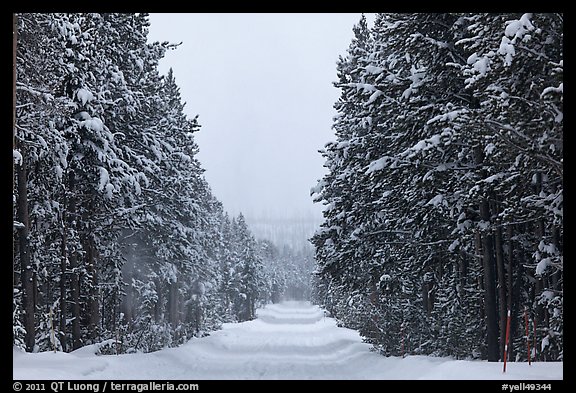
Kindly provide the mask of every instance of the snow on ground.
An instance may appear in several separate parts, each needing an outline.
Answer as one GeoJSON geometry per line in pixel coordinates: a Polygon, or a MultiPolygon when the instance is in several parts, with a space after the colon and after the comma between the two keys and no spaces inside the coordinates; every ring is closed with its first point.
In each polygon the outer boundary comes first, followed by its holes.
{"type": "Polygon", "coordinates": [[[321,309],[306,302],[285,302],[259,309],[257,320],[236,324],[225,324],[222,330],[214,332],[209,337],[195,338],[177,348],[168,348],[154,353],[96,356],[93,346],[85,347],[71,353],[59,353],[47,352],[31,354],[13,350],[13,379],[70,380],[76,379],[99,380],[186,380],[285,379],[470,379],[539,380],[563,378],[563,362],[520,363],[509,363],[506,374],[502,374],[502,364],[479,361],[465,361],[423,356],[393,357],[384,357],[370,350],[371,346],[363,342],[357,331],[338,327],[334,319],[325,317],[321,309]]]}

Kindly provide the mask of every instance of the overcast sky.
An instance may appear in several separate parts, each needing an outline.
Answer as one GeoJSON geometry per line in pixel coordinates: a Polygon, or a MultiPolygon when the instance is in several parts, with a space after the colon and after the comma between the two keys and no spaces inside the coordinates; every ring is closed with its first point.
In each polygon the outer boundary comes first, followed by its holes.
{"type": "Polygon", "coordinates": [[[312,203],[309,191],[324,174],[323,159],[317,151],[334,138],[331,128],[334,111],[333,106],[340,93],[331,83],[336,80],[336,62],[340,54],[344,55],[353,35],[352,29],[362,15],[339,13],[217,14],[202,13],[198,14],[151,14],[149,39],[153,41],[183,42],[177,50],[168,52],[159,67],[163,74],[172,66],[189,116],[199,115],[200,131],[195,136],[200,149],[198,158],[206,171],[205,175],[216,197],[223,202],[225,210],[234,215],[241,211],[248,217],[299,217],[311,215],[320,217],[321,206],[312,203]]]}

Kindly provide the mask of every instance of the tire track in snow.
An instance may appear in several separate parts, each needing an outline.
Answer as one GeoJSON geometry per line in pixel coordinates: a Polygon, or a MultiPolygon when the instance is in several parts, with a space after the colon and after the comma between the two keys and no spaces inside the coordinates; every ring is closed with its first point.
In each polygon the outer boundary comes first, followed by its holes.
{"type": "Polygon", "coordinates": [[[196,378],[241,379],[259,379],[263,378],[286,379],[296,378],[317,379],[351,377],[346,371],[346,365],[353,359],[367,354],[369,345],[362,343],[357,332],[337,327],[333,319],[324,317],[323,311],[307,302],[286,302],[259,309],[257,320],[236,324],[226,324],[221,331],[214,332],[211,336],[193,340],[180,348],[163,351],[162,358],[170,357],[173,361],[187,364],[189,369],[179,377],[190,377],[192,373],[196,378]]]}

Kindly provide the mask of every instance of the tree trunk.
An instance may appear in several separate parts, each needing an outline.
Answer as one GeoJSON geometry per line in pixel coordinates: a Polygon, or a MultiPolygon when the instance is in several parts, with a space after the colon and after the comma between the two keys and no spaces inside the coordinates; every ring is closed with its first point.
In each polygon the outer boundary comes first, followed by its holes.
{"type": "Polygon", "coordinates": [[[465,286],[467,281],[468,271],[468,256],[463,252],[462,251],[461,256],[461,257],[458,264],[459,276],[459,280],[461,292],[462,292],[461,295],[463,295],[463,289],[465,286]]]}
{"type": "MultiPolygon", "coordinates": [[[[29,241],[29,218],[27,194],[27,171],[26,164],[23,159],[17,167],[17,177],[18,197],[17,201],[18,219],[22,225],[19,229],[19,252],[21,273],[20,278],[22,289],[23,317],[24,319],[23,324],[26,331],[25,338],[26,351],[30,352],[33,351],[35,344],[35,324],[34,313],[35,309],[34,298],[34,289],[33,272],[30,258],[29,241]]],[[[21,147],[20,152],[24,158],[26,154],[21,147]]]]}
{"type": "Polygon", "coordinates": [[[178,286],[177,282],[171,282],[169,285],[169,294],[168,303],[169,311],[168,309],[169,315],[169,321],[173,328],[176,328],[178,325],[178,286]]]}
{"type": "Polygon", "coordinates": [[[367,338],[372,340],[372,342],[379,342],[379,331],[378,327],[379,323],[377,316],[377,311],[380,307],[380,300],[379,291],[376,283],[378,280],[375,273],[370,281],[369,308],[369,313],[370,317],[367,324],[367,338]]]}
{"type": "Polygon", "coordinates": [[[434,304],[434,299],[432,291],[434,287],[434,282],[433,273],[428,272],[424,274],[422,285],[423,307],[427,317],[429,318],[431,317],[434,304]]]}
{"type": "MultiPolygon", "coordinates": [[[[484,304],[486,328],[487,357],[488,361],[499,361],[498,328],[498,309],[495,285],[496,281],[493,236],[487,229],[481,236],[484,294],[484,304]]],[[[473,147],[474,161],[479,168],[481,177],[486,177],[486,170],[482,168],[484,161],[484,155],[482,147],[479,144],[473,147]]],[[[480,220],[490,224],[491,214],[488,198],[484,197],[479,202],[480,220]]]]}
{"type": "MultiPolygon", "coordinates": [[[[535,289],[534,296],[535,318],[536,326],[543,327],[547,326],[545,319],[546,317],[546,312],[544,308],[537,300],[540,295],[544,289],[544,283],[542,277],[535,276],[535,289]]],[[[536,223],[536,241],[539,242],[544,239],[545,233],[545,225],[544,220],[541,216],[536,223]]],[[[536,178],[535,191],[536,196],[540,194],[542,190],[542,173],[537,171],[535,178],[536,178]]],[[[539,342],[538,337],[535,341],[539,342]]],[[[535,333],[538,334],[538,329],[535,333]]]]}
{"type": "MultiPolygon", "coordinates": [[[[524,308],[525,302],[530,300],[532,298],[533,286],[527,285],[523,282],[526,278],[530,279],[525,267],[528,263],[531,257],[526,248],[522,248],[522,244],[519,244],[516,251],[513,268],[516,270],[516,274],[514,278],[514,289],[513,289],[515,304],[513,304],[517,311],[513,315],[512,325],[519,336],[525,336],[525,330],[524,321],[520,319],[521,315],[520,313],[524,308]],[[526,297],[522,296],[526,293],[526,297]]],[[[521,234],[527,233],[530,228],[526,225],[517,226],[517,232],[521,234]]],[[[525,344],[519,349],[519,351],[524,352],[525,344]]],[[[539,349],[535,348],[533,349],[536,351],[539,349]]]]}
{"type": "MultiPolygon", "coordinates": [[[[70,278],[72,323],[72,350],[79,349],[82,345],[81,332],[80,325],[81,321],[80,292],[80,282],[78,258],[77,250],[72,250],[68,257],[69,264],[71,272],[70,278]]],[[[72,169],[69,174],[68,183],[70,195],[68,199],[67,214],[68,224],[70,228],[74,228],[76,225],[76,202],[73,196],[76,180],[75,173],[72,169]]]]}
{"type": "Polygon", "coordinates": [[[499,317],[500,339],[500,358],[504,360],[504,351],[506,335],[507,311],[506,287],[505,266],[503,246],[502,231],[500,226],[495,227],[495,245],[498,288],[499,317]]]}
{"type": "MultiPolygon", "coordinates": [[[[486,326],[487,352],[487,360],[494,362],[499,360],[498,329],[498,316],[495,282],[495,266],[493,247],[493,236],[488,232],[482,235],[482,239],[484,290],[484,302],[486,326]]],[[[480,215],[483,220],[489,221],[490,217],[490,212],[487,200],[483,200],[480,205],[480,215]]]]}
{"type": "MultiPolygon", "coordinates": [[[[160,280],[155,280],[155,284],[157,296],[157,300],[154,306],[154,321],[157,323],[163,322],[162,320],[164,313],[164,288],[160,280]]],[[[169,304],[166,306],[169,307],[169,304]]]]}
{"type": "Polygon", "coordinates": [[[95,265],[96,261],[93,240],[90,238],[85,241],[86,255],[86,266],[91,280],[88,304],[88,314],[89,312],[88,321],[88,336],[94,340],[98,338],[99,334],[100,312],[99,292],[98,273],[95,265]]]}
{"type": "MultiPolygon", "coordinates": [[[[513,243],[513,226],[508,224],[507,229],[507,255],[508,259],[507,264],[507,291],[508,295],[507,302],[507,306],[508,310],[511,310],[511,319],[512,317],[511,325],[509,340],[510,344],[514,341],[514,335],[515,329],[511,328],[516,325],[513,323],[515,320],[515,312],[512,311],[514,302],[513,300],[515,293],[514,294],[513,277],[513,269],[514,259],[513,250],[514,252],[513,243]]],[[[514,346],[509,344],[508,351],[510,359],[514,359],[514,346]]]]}
{"type": "Polygon", "coordinates": [[[80,287],[77,256],[74,252],[69,259],[72,272],[71,277],[71,288],[72,310],[72,350],[79,349],[82,345],[80,323],[80,309],[80,287]]]}
{"type": "MultiPolygon", "coordinates": [[[[58,338],[62,347],[62,351],[67,352],[67,346],[66,338],[67,328],[66,324],[67,306],[67,263],[68,253],[67,246],[67,233],[65,212],[65,208],[62,212],[61,223],[62,236],[60,266],[60,281],[59,285],[60,293],[59,306],[60,310],[59,317],[59,321],[58,338]]],[[[66,197],[64,194],[64,206],[66,206],[66,197]]]]}

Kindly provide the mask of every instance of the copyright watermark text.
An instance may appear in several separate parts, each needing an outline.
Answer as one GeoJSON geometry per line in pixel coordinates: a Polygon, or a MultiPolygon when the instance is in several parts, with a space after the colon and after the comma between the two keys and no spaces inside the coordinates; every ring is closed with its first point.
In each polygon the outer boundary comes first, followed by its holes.
{"type": "Polygon", "coordinates": [[[16,392],[25,391],[23,392],[40,391],[51,391],[55,393],[71,391],[76,392],[92,392],[96,393],[113,392],[136,392],[140,393],[148,391],[199,391],[199,385],[194,383],[153,382],[155,381],[134,383],[128,382],[123,382],[101,381],[97,382],[65,381],[39,382],[23,382],[17,381],[13,383],[13,390],[16,392]]]}

